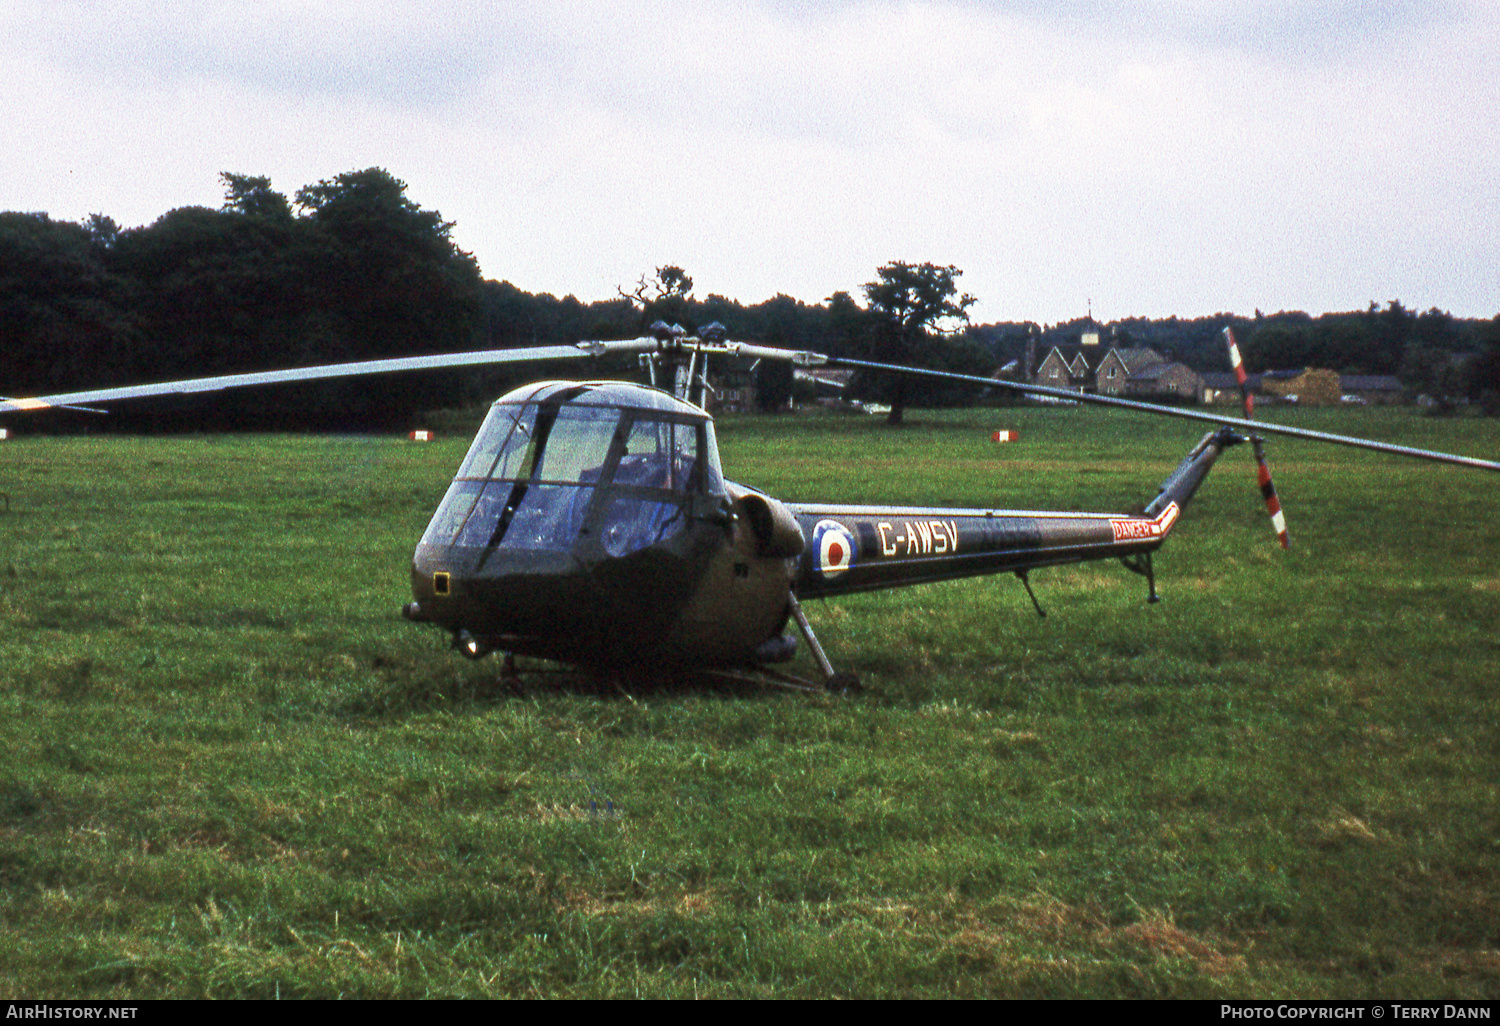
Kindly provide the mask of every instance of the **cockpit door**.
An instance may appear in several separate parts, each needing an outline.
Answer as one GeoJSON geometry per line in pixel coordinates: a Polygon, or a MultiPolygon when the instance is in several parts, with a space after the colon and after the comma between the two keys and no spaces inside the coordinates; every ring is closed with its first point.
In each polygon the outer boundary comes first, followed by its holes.
{"type": "Polygon", "coordinates": [[[701,424],[636,415],[622,426],[623,441],[607,493],[602,502],[598,533],[606,555],[618,558],[674,538],[690,525],[696,497],[704,493],[704,462],[699,458],[705,439],[701,424]]]}

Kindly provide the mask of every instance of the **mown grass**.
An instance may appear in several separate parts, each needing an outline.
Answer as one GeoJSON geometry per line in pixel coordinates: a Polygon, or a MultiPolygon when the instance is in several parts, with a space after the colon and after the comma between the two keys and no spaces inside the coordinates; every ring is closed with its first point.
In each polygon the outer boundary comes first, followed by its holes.
{"type": "MultiPolygon", "coordinates": [[[[1276,549],[1245,453],[1229,453],[1156,561],[1163,603],[1147,607],[1144,583],[1115,564],[1034,574],[1043,621],[1012,577],[981,579],[816,604],[809,611],[834,660],[870,685],[861,697],[839,700],[671,681],[616,685],[570,676],[538,680],[521,698],[494,686],[495,664],[459,660],[437,634],[398,620],[411,550],[465,443],[278,437],[11,440],[0,455],[0,755],[0,989],[8,996],[1455,996],[1500,996],[1499,502],[1491,476],[1295,442],[1273,443],[1272,457],[1296,548],[1276,549]]],[[[1073,409],[926,413],[898,433],[861,418],[729,419],[719,425],[727,473],[785,498],[1122,510],[1147,498],[1197,436],[1195,429],[1073,409]],[[1020,428],[1019,445],[989,442],[996,427],[1020,428]]],[[[1483,455],[1495,453],[1500,424],[1369,411],[1294,411],[1301,424],[1483,455]]]]}

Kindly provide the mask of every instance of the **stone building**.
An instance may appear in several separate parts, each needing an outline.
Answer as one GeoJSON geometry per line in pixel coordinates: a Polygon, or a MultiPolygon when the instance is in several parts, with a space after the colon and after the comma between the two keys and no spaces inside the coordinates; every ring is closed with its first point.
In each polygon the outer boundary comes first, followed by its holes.
{"type": "Polygon", "coordinates": [[[1125,383],[1125,396],[1132,398],[1198,402],[1203,392],[1203,380],[1201,375],[1183,363],[1163,361],[1146,366],[1130,376],[1125,383]]]}
{"type": "Polygon", "coordinates": [[[1116,349],[1111,347],[1095,368],[1094,392],[1103,395],[1122,395],[1127,393],[1131,381],[1138,378],[1150,368],[1158,367],[1167,363],[1162,355],[1149,348],[1116,349]]]}

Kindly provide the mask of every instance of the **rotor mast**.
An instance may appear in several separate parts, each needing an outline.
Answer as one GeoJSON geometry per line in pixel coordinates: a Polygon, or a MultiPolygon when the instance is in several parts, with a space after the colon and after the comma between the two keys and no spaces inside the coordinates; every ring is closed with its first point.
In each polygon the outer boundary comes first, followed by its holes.
{"type": "MultiPolygon", "coordinates": [[[[800,367],[818,366],[828,362],[828,357],[809,351],[795,351],[726,340],[728,328],[716,321],[702,328],[697,336],[689,335],[681,325],[669,325],[657,320],[648,330],[650,334],[640,341],[654,340],[655,345],[640,354],[640,361],[647,369],[650,385],[665,390],[670,390],[674,397],[703,408],[708,393],[715,391],[707,380],[708,363],[711,356],[741,357],[753,360],[768,359],[786,360],[800,367]]],[[[612,347],[623,343],[581,342],[578,346],[612,347]]]]}

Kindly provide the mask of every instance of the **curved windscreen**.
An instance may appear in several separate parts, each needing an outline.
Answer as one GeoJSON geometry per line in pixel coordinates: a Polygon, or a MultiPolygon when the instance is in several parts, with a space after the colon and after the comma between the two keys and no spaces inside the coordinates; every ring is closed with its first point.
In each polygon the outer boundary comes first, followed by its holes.
{"type": "Polygon", "coordinates": [[[421,542],[427,545],[546,550],[569,550],[589,525],[596,529],[607,554],[620,556],[674,537],[687,526],[692,495],[723,492],[710,423],[664,411],[547,402],[494,405],[421,542]]]}

